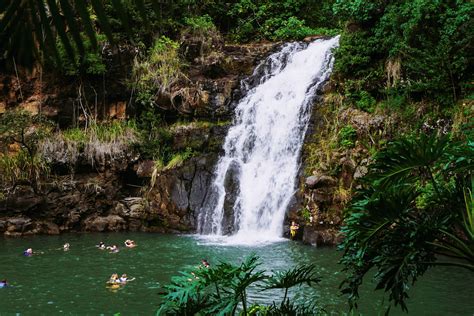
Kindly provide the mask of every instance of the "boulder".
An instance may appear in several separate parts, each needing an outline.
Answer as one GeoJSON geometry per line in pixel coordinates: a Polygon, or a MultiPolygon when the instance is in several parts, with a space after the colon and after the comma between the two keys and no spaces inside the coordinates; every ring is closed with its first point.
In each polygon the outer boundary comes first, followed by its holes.
{"type": "Polygon", "coordinates": [[[332,187],[336,185],[337,184],[337,180],[332,177],[324,175],[312,175],[314,176],[307,177],[305,181],[306,188],[313,189],[325,187],[332,187]]]}
{"type": "Polygon", "coordinates": [[[125,229],[126,225],[125,220],[121,217],[117,215],[100,216],[92,215],[85,220],[83,224],[85,225],[84,230],[87,231],[103,232],[104,231],[120,231],[125,229]]]}
{"type": "Polygon", "coordinates": [[[342,241],[342,237],[337,229],[329,228],[324,228],[322,229],[317,227],[311,226],[305,226],[303,231],[303,235],[302,240],[304,243],[309,244],[313,246],[333,246],[338,244],[342,241]]]}
{"type": "Polygon", "coordinates": [[[32,229],[31,233],[37,234],[58,235],[60,232],[59,226],[54,223],[49,221],[38,221],[33,224],[34,228],[32,229]]]}
{"type": "Polygon", "coordinates": [[[32,223],[30,218],[22,217],[14,217],[12,218],[8,218],[7,223],[7,232],[11,233],[16,232],[21,234],[22,233],[30,228],[31,224],[32,223]]]}

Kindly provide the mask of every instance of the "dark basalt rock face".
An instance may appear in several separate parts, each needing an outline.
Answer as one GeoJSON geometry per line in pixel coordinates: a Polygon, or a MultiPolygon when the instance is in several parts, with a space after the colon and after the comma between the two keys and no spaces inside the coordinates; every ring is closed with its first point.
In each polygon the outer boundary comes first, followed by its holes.
{"type": "MultiPolygon", "coordinates": [[[[210,190],[213,172],[228,127],[220,123],[232,117],[235,103],[239,98],[240,80],[250,75],[259,61],[277,47],[275,43],[244,45],[226,45],[220,42],[213,42],[212,50],[201,56],[195,43],[183,44],[187,48],[185,57],[189,59],[200,59],[187,69],[187,80],[174,87],[169,95],[159,97],[159,107],[172,115],[199,118],[215,123],[203,127],[191,124],[174,128],[172,150],[183,151],[190,147],[201,153],[172,168],[156,172],[154,161],[143,160],[129,148],[124,148],[122,153],[110,159],[92,161],[83,155],[78,155],[73,162],[58,156],[49,161],[53,175],[35,192],[28,186],[20,185],[0,200],[0,234],[7,236],[18,236],[30,234],[55,234],[68,231],[110,231],[191,232],[195,230],[197,214],[210,190]]],[[[52,75],[35,73],[22,74],[20,70],[21,92],[16,84],[16,75],[0,74],[0,93],[5,98],[0,98],[0,113],[12,108],[22,108],[34,114],[41,113],[58,122],[59,126],[68,126],[76,113],[71,112],[78,93],[77,82],[59,79],[52,75]]],[[[129,70],[130,55],[121,61],[114,74],[107,74],[100,83],[100,87],[107,84],[107,91],[99,91],[97,96],[93,92],[94,81],[89,84],[92,90],[84,92],[86,96],[102,100],[99,119],[124,119],[131,109],[126,108],[131,94],[122,83],[129,70]]],[[[229,196],[226,210],[230,212],[235,201],[229,196]]],[[[229,232],[234,223],[228,223],[229,232]]]]}
{"type": "Polygon", "coordinates": [[[127,180],[121,178],[119,173],[95,174],[83,174],[72,180],[67,175],[57,180],[57,184],[48,188],[39,196],[26,186],[0,203],[0,232],[7,236],[18,236],[32,234],[58,234],[63,231],[89,231],[98,232],[119,231],[186,232],[195,231],[195,214],[202,205],[212,180],[212,173],[218,154],[206,154],[189,159],[180,167],[163,171],[157,178],[155,185],[144,193],[132,196],[135,192],[127,188],[127,180]]]}

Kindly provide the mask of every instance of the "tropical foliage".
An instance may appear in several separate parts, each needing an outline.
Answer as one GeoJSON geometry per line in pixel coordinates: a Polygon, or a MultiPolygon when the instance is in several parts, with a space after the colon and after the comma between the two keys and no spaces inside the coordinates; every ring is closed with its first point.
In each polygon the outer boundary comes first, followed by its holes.
{"type": "Polygon", "coordinates": [[[390,301],[406,310],[406,301],[409,287],[433,265],[445,265],[459,267],[474,271],[474,246],[472,217],[474,213],[472,192],[474,163],[474,141],[467,137],[458,141],[446,135],[429,135],[407,136],[391,143],[375,157],[375,161],[364,181],[363,187],[358,190],[349,208],[343,229],[345,239],[342,245],[344,253],[341,261],[349,275],[342,285],[344,293],[348,293],[352,306],[357,306],[358,290],[368,272],[375,270],[376,289],[383,289],[388,292],[390,301]]]}
{"type": "Polygon", "coordinates": [[[235,315],[240,310],[242,315],[315,315],[320,311],[314,304],[294,304],[287,293],[290,288],[303,285],[312,286],[320,282],[320,278],[316,277],[313,265],[305,265],[281,272],[275,272],[269,276],[265,271],[259,269],[259,258],[254,255],[250,255],[239,265],[222,262],[214,266],[196,268],[188,271],[182,272],[180,276],[173,277],[170,284],[165,287],[166,291],[163,295],[163,302],[156,315],[235,315]],[[249,291],[264,291],[278,289],[284,290],[283,299],[279,302],[274,301],[268,305],[252,304],[249,299],[249,291]]]}
{"type": "Polygon", "coordinates": [[[414,1],[405,0],[389,1],[337,0],[333,7],[335,14],[349,23],[347,32],[341,37],[341,46],[336,59],[336,69],[344,79],[346,92],[357,93],[358,90],[365,90],[375,95],[382,96],[391,89],[411,96],[416,99],[429,98],[445,104],[457,99],[462,95],[468,82],[472,81],[474,24],[474,4],[470,1],[451,0],[439,1],[432,0],[414,1]]]}
{"type": "Polygon", "coordinates": [[[0,153],[0,182],[4,187],[0,188],[3,191],[13,191],[17,185],[22,184],[30,185],[35,191],[39,191],[39,179],[47,174],[49,169],[45,161],[38,153],[38,146],[40,141],[53,131],[51,123],[41,115],[32,115],[27,112],[21,111],[8,111],[0,116],[0,144],[4,151],[0,153]]]}

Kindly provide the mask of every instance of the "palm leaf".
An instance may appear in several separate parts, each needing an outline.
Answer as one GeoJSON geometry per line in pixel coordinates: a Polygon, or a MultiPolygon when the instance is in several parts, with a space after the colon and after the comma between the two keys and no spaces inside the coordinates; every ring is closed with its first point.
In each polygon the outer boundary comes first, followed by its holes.
{"type": "MultiPolygon", "coordinates": [[[[59,66],[61,62],[56,46],[58,37],[65,49],[69,60],[75,63],[76,54],[83,56],[85,47],[81,33],[83,29],[92,43],[92,48],[97,48],[96,31],[89,15],[88,8],[89,2],[97,16],[100,29],[106,36],[110,43],[114,43],[112,29],[102,1],[96,0],[87,1],[79,0],[5,0],[0,2],[0,56],[8,58],[15,57],[18,61],[27,65],[32,65],[34,55],[41,62],[43,56],[52,56],[59,66]],[[46,53],[39,55],[37,48],[46,53]]],[[[131,33],[128,14],[123,5],[122,0],[112,0],[113,8],[127,31],[131,33]]],[[[142,0],[135,3],[146,27],[148,25],[146,3],[142,0]]],[[[155,9],[162,10],[157,0],[148,0],[155,9]]]]}
{"type": "Polygon", "coordinates": [[[94,48],[97,47],[97,41],[96,34],[93,28],[93,24],[87,11],[87,8],[84,1],[74,1],[76,10],[81,18],[85,31],[91,43],[94,48]]]}

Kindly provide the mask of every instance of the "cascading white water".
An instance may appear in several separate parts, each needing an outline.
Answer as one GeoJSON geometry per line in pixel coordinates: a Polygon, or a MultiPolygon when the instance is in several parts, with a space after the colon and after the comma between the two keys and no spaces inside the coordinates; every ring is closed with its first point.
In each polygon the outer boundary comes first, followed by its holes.
{"type": "Polygon", "coordinates": [[[231,241],[238,243],[250,243],[275,240],[281,236],[285,212],[295,192],[295,184],[299,167],[299,156],[310,115],[310,108],[316,92],[328,78],[332,69],[333,60],[332,49],[338,45],[339,36],[327,40],[319,39],[310,44],[294,43],[286,44],[280,51],[271,55],[254,71],[254,77],[263,70],[258,85],[251,89],[247,88],[247,94],[239,103],[236,108],[235,120],[226,137],[224,147],[225,155],[219,159],[215,172],[212,190],[199,214],[198,221],[198,231],[205,235],[217,235],[232,234],[231,241]],[[232,188],[234,192],[227,192],[232,188]]]}

